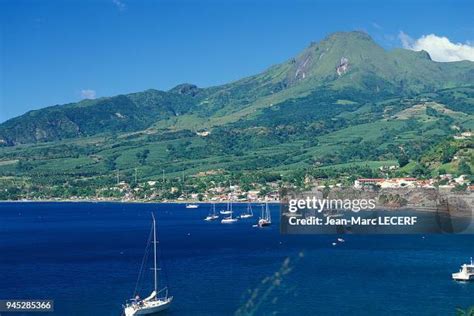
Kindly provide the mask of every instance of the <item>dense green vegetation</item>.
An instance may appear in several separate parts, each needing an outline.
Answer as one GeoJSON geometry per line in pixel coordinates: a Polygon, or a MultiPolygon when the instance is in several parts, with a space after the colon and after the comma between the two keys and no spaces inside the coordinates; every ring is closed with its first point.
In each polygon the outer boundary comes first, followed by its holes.
{"type": "MultiPolygon", "coordinates": [[[[386,52],[363,33],[336,33],[318,44],[313,44],[292,60],[269,69],[261,74],[222,86],[202,89],[186,83],[166,92],[155,90],[52,107],[30,112],[0,125],[0,184],[4,189],[0,194],[0,199],[60,197],[119,197],[117,182],[124,181],[133,187],[154,180],[160,183],[159,198],[176,198],[184,192],[198,192],[215,185],[240,184],[249,189],[269,182],[302,187],[308,177],[330,182],[336,179],[349,183],[356,177],[387,176],[378,169],[384,166],[399,166],[390,175],[411,175],[419,177],[432,177],[443,173],[470,174],[474,168],[472,137],[457,141],[453,136],[474,129],[474,64],[467,62],[439,64],[431,61],[426,53],[400,50],[386,52]],[[342,57],[349,60],[347,69],[337,72],[342,57]],[[188,178],[185,188],[182,179],[183,174],[188,178]]],[[[145,185],[139,196],[152,195],[154,191],[145,185]]]]}

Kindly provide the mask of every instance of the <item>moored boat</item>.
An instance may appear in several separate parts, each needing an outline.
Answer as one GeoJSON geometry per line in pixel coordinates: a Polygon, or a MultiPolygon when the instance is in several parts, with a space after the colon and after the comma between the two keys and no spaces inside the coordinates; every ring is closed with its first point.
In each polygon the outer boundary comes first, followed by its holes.
{"type": "Polygon", "coordinates": [[[250,201],[247,205],[246,211],[240,215],[240,218],[243,219],[249,218],[253,217],[253,213],[251,204],[250,201]]]}
{"type": "Polygon", "coordinates": [[[463,264],[461,267],[459,272],[455,273],[452,274],[452,278],[457,281],[473,281],[474,279],[474,265],[472,257],[471,256],[470,264],[463,264]]]}
{"type": "Polygon", "coordinates": [[[233,207],[232,202],[228,202],[227,204],[227,208],[225,210],[221,210],[220,213],[220,214],[225,215],[229,215],[233,213],[233,207]]]}
{"type": "Polygon", "coordinates": [[[220,223],[227,224],[233,223],[238,221],[238,219],[236,218],[234,218],[231,216],[224,218],[220,221],[222,222],[220,223]]]}
{"type": "MultiPolygon", "coordinates": [[[[152,212],[153,225],[152,229],[153,235],[153,241],[150,242],[153,244],[153,266],[152,270],[154,271],[154,289],[150,295],[146,298],[142,300],[135,292],[135,297],[127,302],[124,308],[124,316],[147,315],[153,315],[164,310],[168,309],[174,297],[168,295],[168,289],[165,287],[159,290],[158,287],[158,272],[159,270],[157,262],[157,251],[156,228],[156,220],[152,212]]],[[[148,258],[148,251],[146,251],[145,258],[148,258]]],[[[146,249],[149,250],[150,239],[146,249]]]]}
{"type": "Polygon", "coordinates": [[[216,220],[220,217],[216,213],[215,203],[212,203],[211,210],[211,211],[208,216],[203,220],[207,221],[211,221],[216,220]]]}
{"type": "Polygon", "coordinates": [[[271,224],[271,216],[269,208],[268,203],[265,203],[265,206],[262,206],[262,211],[261,216],[257,224],[259,228],[260,227],[264,227],[272,225],[271,224]]]}
{"type": "Polygon", "coordinates": [[[221,223],[226,224],[230,224],[238,221],[238,219],[233,217],[233,211],[231,211],[229,215],[229,216],[226,217],[221,220],[221,223]]]}

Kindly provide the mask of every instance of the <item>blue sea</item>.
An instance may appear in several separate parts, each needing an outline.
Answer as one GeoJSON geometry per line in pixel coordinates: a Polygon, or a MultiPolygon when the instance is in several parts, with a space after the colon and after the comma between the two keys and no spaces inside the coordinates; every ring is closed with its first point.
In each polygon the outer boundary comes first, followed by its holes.
{"type": "MultiPolygon", "coordinates": [[[[55,299],[55,315],[121,315],[121,305],[133,295],[151,224],[151,211],[155,213],[158,223],[161,271],[160,282],[167,285],[174,301],[166,315],[293,315],[455,315],[458,307],[466,309],[474,304],[474,283],[458,283],[450,279],[452,274],[474,254],[474,235],[344,235],[345,242],[332,245],[338,235],[279,235],[278,205],[271,206],[274,225],[264,229],[253,228],[256,218],[241,221],[230,225],[202,221],[209,211],[209,205],[202,205],[197,209],[188,209],[178,204],[76,203],[0,203],[0,299],[55,299]]],[[[152,285],[151,271],[147,270],[141,293],[142,297],[148,295],[152,285]]],[[[236,213],[245,208],[243,204],[235,207],[236,213]]]]}

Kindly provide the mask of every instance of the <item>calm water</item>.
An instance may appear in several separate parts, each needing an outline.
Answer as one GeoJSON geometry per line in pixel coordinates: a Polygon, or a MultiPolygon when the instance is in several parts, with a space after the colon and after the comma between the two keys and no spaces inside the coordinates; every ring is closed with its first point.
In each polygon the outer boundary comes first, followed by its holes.
{"type": "MultiPolygon", "coordinates": [[[[297,236],[280,236],[278,223],[266,229],[252,228],[255,218],[229,225],[202,221],[209,211],[209,206],[201,206],[198,210],[186,209],[182,205],[73,203],[0,203],[0,298],[34,298],[55,299],[57,315],[120,315],[122,303],[133,294],[138,273],[150,227],[150,211],[154,210],[158,220],[162,262],[166,272],[161,280],[166,280],[175,299],[167,315],[232,315],[254,296],[254,315],[366,315],[370,314],[413,315],[454,315],[457,307],[474,306],[474,283],[456,283],[449,278],[474,252],[474,236],[427,235],[424,239],[420,236],[344,236],[346,242],[335,247],[331,245],[336,236],[317,235],[297,236]],[[280,270],[285,273],[279,279],[264,280],[280,270]]],[[[272,210],[274,222],[278,220],[278,210],[275,205],[272,210]]],[[[145,296],[151,284],[147,284],[141,295],[145,296]]]]}

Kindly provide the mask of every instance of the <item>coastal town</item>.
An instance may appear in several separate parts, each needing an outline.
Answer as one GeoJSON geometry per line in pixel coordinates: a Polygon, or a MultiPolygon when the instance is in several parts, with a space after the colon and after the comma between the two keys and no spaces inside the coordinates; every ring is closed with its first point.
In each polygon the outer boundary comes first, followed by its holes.
{"type": "MultiPolygon", "coordinates": [[[[101,190],[108,193],[94,197],[86,196],[70,196],[69,200],[84,201],[88,200],[103,201],[144,202],[151,202],[155,201],[166,202],[225,202],[229,201],[242,202],[280,202],[280,192],[284,189],[302,191],[295,186],[284,185],[281,181],[269,182],[264,184],[252,183],[252,189],[246,189],[239,185],[221,186],[215,186],[200,192],[192,192],[186,193],[180,186],[173,186],[165,193],[172,198],[164,197],[161,181],[149,181],[133,186],[123,180],[114,186],[101,190]]],[[[340,182],[330,184],[320,179],[312,179],[308,176],[305,180],[305,190],[313,189],[320,190],[339,188],[343,189],[350,188],[358,190],[401,189],[436,189],[440,192],[474,193],[474,187],[468,175],[457,176],[450,174],[445,174],[433,179],[419,179],[412,177],[386,178],[357,178],[350,186],[340,182]]],[[[197,189],[189,185],[189,191],[197,189]]],[[[63,200],[58,198],[48,200],[63,200]]]]}
{"type": "MultiPolygon", "coordinates": [[[[337,166],[327,165],[320,161],[315,161],[312,167],[287,171],[257,170],[253,172],[245,171],[231,171],[224,168],[199,171],[192,171],[181,169],[177,171],[165,170],[168,166],[164,165],[158,170],[150,170],[148,166],[136,165],[133,169],[121,170],[114,165],[113,169],[98,178],[81,176],[58,184],[48,177],[40,176],[17,179],[10,176],[3,177],[5,184],[4,189],[0,191],[0,200],[19,201],[111,201],[134,202],[223,202],[227,201],[244,202],[281,201],[283,192],[292,191],[301,192],[315,190],[321,191],[335,189],[371,190],[400,189],[435,189],[443,193],[457,193],[461,194],[474,192],[472,161],[473,132],[469,131],[458,131],[451,140],[436,147],[424,157],[418,160],[408,160],[403,157],[397,160],[376,161],[347,163],[337,166]],[[37,185],[33,180],[42,180],[37,185]]],[[[20,161],[16,169],[20,168],[25,164],[20,161]]]]}

